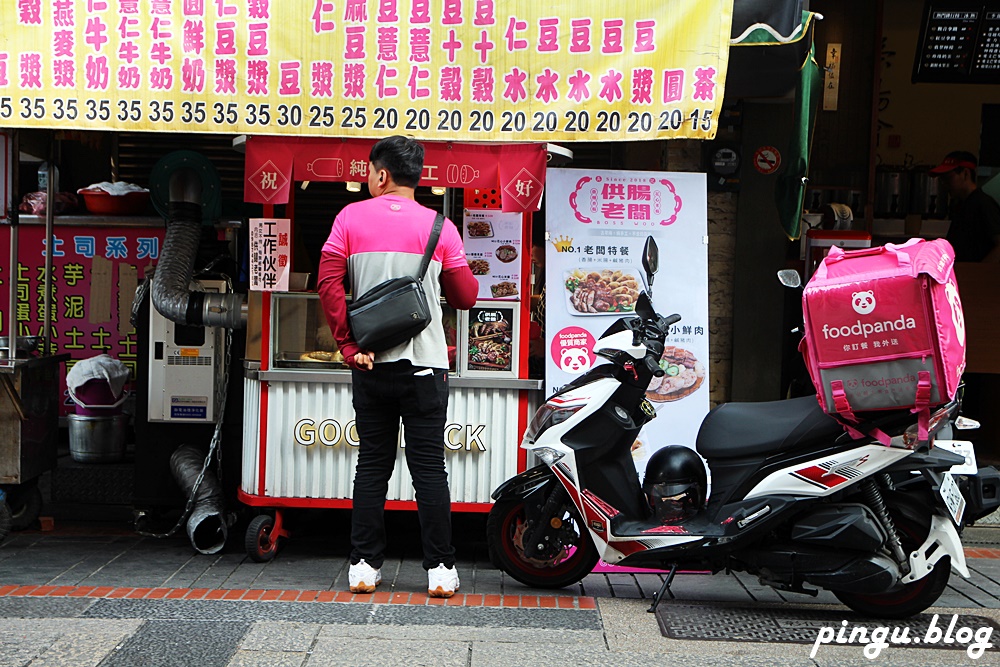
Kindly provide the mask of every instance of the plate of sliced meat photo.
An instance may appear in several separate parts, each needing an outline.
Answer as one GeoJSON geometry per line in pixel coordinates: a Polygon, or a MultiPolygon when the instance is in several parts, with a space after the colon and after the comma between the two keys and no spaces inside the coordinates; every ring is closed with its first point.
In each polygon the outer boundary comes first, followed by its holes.
{"type": "Polygon", "coordinates": [[[679,400],[694,393],[703,383],[706,375],[704,364],[696,358],[693,353],[685,349],[667,345],[664,350],[659,363],[660,367],[664,372],[663,377],[654,377],[646,391],[646,398],[653,402],[663,403],[679,400]]]}
{"type": "Polygon", "coordinates": [[[615,315],[634,312],[636,301],[643,286],[639,278],[640,274],[631,267],[618,267],[605,269],[582,268],[569,270],[565,274],[564,286],[566,291],[567,307],[570,314],[578,316],[615,315]]]}

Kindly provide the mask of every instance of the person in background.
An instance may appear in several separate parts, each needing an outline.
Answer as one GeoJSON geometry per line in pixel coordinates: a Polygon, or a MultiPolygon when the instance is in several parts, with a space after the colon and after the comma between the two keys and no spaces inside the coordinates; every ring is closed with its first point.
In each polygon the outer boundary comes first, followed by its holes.
{"type": "MultiPolygon", "coordinates": [[[[952,201],[951,223],[946,238],[954,249],[957,262],[976,262],[993,263],[1000,262],[1000,207],[994,199],[978,188],[976,181],[977,159],[973,153],[956,151],[948,154],[941,163],[929,172],[943,179],[952,201]]],[[[990,382],[987,374],[967,372],[963,376],[964,388],[962,402],[962,414],[981,421],[990,418],[985,395],[990,382]]],[[[977,451],[981,449],[980,435],[969,435],[977,451]]]]}
{"type": "Polygon", "coordinates": [[[991,197],[977,187],[976,176],[978,161],[974,154],[962,150],[949,153],[940,164],[929,172],[942,179],[952,200],[951,222],[946,238],[955,250],[956,262],[1000,262],[1000,205],[991,197]]]}
{"type": "Polygon", "coordinates": [[[317,286],[326,317],[352,374],[353,397],[359,446],[354,485],[349,586],[353,593],[371,593],[380,582],[385,545],[384,505],[398,450],[400,420],[405,428],[405,457],[415,490],[429,596],[450,598],[460,585],[452,543],[450,494],[444,458],[444,432],[449,390],[447,353],[440,303],[441,292],[452,307],[466,311],[475,304],[479,286],[468,265],[461,238],[454,224],[446,220],[422,285],[432,314],[432,323],[412,340],[378,354],[358,348],[350,333],[343,282],[349,278],[351,294],[358,295],[391,278],[417,274],[437,213],[417,203],[413,197],[423,169],[424,147],[415,140],[394,135],[377,142],[370,151],[367,186],[373,198],[347,205],[336,217],[321,255],[317,286]]]}

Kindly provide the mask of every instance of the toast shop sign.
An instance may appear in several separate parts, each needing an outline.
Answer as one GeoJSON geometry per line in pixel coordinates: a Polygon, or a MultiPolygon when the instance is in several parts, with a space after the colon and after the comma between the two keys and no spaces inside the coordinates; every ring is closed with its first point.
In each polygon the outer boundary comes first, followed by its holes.
{"type": "MultiPolygon", "coordinates": [[[[318,445],[330,447],[343,446],[359,447],[359,440],[354,419],[344,422],[333,419],[316,420],[308,418],[302,418],[293,425],[293,439],[296,444],[308,447],[318,445]]],[[[487,435],[489,431],[486,424],[471,424],[449,423],[445,425],[444,444],[447,451],[484,452],[488,449],[487,435]]],[[[405,444],[400,436],[399,447],[404,448],[405,444]]]]}

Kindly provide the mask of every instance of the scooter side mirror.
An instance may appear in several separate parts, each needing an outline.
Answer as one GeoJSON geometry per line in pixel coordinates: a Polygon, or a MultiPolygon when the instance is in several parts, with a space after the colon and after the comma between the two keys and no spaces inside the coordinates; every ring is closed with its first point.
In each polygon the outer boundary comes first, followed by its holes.
{"type": "Polygon", "coordinates": [[[656,314],[649,297],[646,291],[642,291],[637,300],[635,308],[635,313],[644,320],[654,319],[656,314]]]}
{"type": "Polygon", "coordinates": [[[802,280],[798,271],[793,269],[782,269],[777,272],[778,279],[784,287],[794,288],[798,288],[802,286],[802,280]]]}
{"type": "Polygon", "coordinates": [[[648,236],[644,248],[642,258],[642,264],[646,277],[647,285],[651,291],[654,277],[658,270],[659,257],[657,244],[652,236],[648,236]]]}

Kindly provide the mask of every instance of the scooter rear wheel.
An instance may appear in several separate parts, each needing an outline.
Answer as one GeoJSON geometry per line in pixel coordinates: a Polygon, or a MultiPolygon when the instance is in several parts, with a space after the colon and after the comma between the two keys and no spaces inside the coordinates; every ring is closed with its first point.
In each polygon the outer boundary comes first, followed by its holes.
{"type": "Polygon", "coordinates": [[[523,498],[496,501],[489,515],[487,527],[488,545],[492,562],[509,575],[518,581],[529,586],[541,588],[562,588],[577,582],[590,573],[600,556],[575,508],[570,508],[567,516],[562,517],[563,524],[561,535],[575,534],[575,538],[564,541],[556,547],[550,547],[549,555],[536,558],[526,558],[518,542],[518,534],[522,535],[527,521],[523,498]]]}
{"type": "MultiPolygon", "coordinates": [[[[932,572],[920,579],[890,592],[867,595],[834,591],[834,595],[844,604],[856,612],[873,618],[896,619],[908,618],[923,611],[935,603],[947,586],[951,572],[950,557],[946,556],[937,562],[932,572]]],[[[903,515],[898,509],[890,508],[890,514],[901,540],[904,552],[909,553],[920,546],[927,537],[930,527],[929,522],[918,521],[903,515]]]]}

